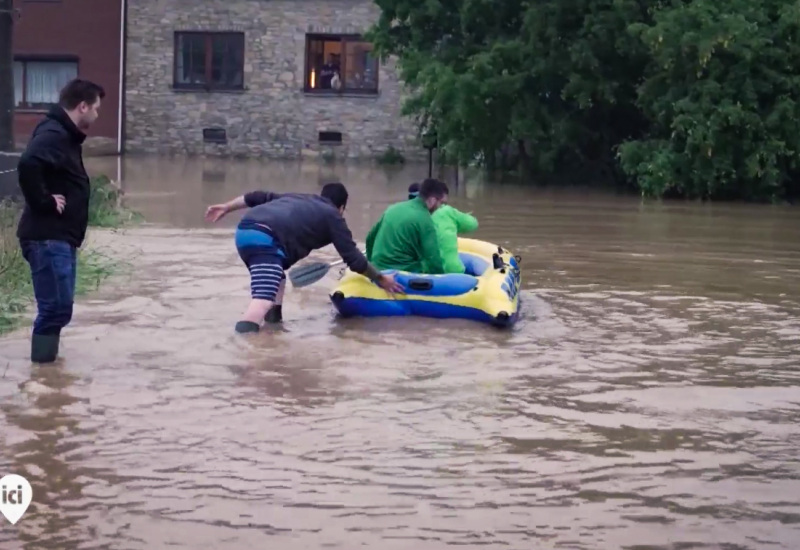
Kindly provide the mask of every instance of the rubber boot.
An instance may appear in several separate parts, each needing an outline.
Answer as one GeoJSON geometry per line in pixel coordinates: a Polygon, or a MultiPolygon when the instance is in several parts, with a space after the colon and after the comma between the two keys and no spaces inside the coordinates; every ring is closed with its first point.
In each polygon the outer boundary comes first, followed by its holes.
{"type": "Polygon", "coordinates": [[[31,361],[35,363],[53,363],[58,355],[60,335],[49,335],[33,334],[31,342],[31,361]]]}
{"type": "Polygon", "coordinates": [[[267,313],[264,318],[266,323],[282,323],[282,305],[273,305],[267,313]]]}
{"type": "Polygon", "coordinates": [[[235,329],[237,333],[249,333],[258,332],[260,328],[258,324],[250,321],[240,321],[236,323],[235,329]]]}

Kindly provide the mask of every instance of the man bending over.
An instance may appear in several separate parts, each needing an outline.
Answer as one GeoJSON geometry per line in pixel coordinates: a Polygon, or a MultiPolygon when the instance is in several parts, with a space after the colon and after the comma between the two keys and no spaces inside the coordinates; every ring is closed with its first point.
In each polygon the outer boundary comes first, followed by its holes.
{"type": "Polygon", "coordinates": [[[234,329],[239,333],[258,332],[261,321],[280,322],[282,316],[281,307],[285,284],[285,271],[312,251],[332,244],[350,269],[366,276],[388,292],[403,292],[403,287],[391,276],[381,274],[358,249],[343,216],[349,194],[342,183],[328,183],[322,189],[320,195],[289,193],[283,194],[253,190],[226,203],[209,206],[205,218],[214,223],[230,212],[248,207],[236,230],[235,241],[240,257],[250,272],[251,290],[251,303],[234,329]]]}

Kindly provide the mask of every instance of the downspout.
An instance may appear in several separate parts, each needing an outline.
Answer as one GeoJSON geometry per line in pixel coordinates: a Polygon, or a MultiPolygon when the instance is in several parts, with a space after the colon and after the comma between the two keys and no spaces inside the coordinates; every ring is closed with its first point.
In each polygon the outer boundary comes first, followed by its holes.
{"type": "Polygon", "coordinates": [[[117,149],[118,156],[123,153],[123,133],[124,115],[125,75],[125,46],[126,24],[127,0],[120,0],[120,41],[119,45],[120,49],[119,63],[118,114],[117,149]]]}

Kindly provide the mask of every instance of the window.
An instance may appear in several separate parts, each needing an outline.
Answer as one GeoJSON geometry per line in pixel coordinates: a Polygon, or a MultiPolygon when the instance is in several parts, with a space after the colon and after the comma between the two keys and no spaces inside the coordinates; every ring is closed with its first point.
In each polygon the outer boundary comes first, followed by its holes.
{"type": "Polygon", "coordinates": [[[320,131],[318,134],[318,139],[319,143],[324,144],[342,144],[342,133],[335,131],[320,131]]]}
{"type": "Polygon", "coordinates": [[[306,44],[306,65],[305,92],[331,94],[347,92],[351,93],[378,94],[378,60],[374,54],[372,45],[355,35],[307,35],[306,44]]]}
{"type": "Polygon", "coordinates": [[[175,32],[174,89],[223,90],[242,90],[244,86],[244,33],[236,32],[175,32]]]}
{"type": "Polygon", "coordinates": [[[78,76],[78,60],[21,59],[17,58],[14,63],[15,107],[26,109],[46,109],[58,102],[60,90],[71,80],[78,76]]]}

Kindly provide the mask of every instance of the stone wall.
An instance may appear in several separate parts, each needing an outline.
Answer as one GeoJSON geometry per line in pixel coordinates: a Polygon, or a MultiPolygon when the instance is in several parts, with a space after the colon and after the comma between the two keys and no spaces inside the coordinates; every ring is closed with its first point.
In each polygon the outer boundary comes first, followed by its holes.
{"type": "Polygon", "coordinates": [[[391,60],[380,64],[378,96],[319,96],[303,93],[307,33],[364,33],[377,18],[378,10],[371,0],[142,0],[130,0],[128,15],[126,106],[126,152],[194,154],[296,158],[305,155],[332,154],[353,158],[375,157],[391,146],[402,152],[406,158],[425,158],[426,152],[418,142],[413,121],[401,116],[401,87],[391,60]],[[241,31],[245,32],[244,92],[173,91],[174,31],[241,31]],[[204,127],[221,127],[227,130],[227,144],[204,143],[202,133],[204,127]],[[341,132],[343,144],[334,146],[319,145],[319,131],[341,132]]]}

